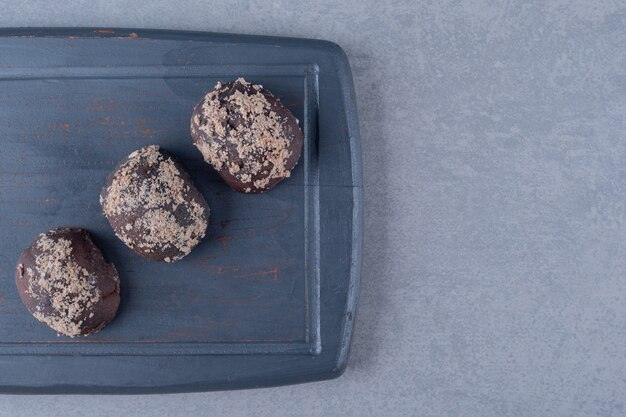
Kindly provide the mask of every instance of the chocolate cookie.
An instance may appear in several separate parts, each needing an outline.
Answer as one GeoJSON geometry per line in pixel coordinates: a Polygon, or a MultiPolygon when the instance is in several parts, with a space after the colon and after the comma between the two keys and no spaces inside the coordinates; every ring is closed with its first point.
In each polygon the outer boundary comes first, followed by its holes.
{"type": "Polygon", "coordinates": [[[303,135],[298,125],[298,121],[279,99],[263,88],[240,78],[233,82],[225,84],[220,83],[195,106],[191,121],[191,133],[195,145],[201,152],[206,162],[212,165],[229,186],[238,191],[248,193],[258,193],[271,189],[283,179],[288,177],[300,158],[303,146],[303,135]]]}
{"type": "Polygon", "coordinates": [[[109,177],[106,185],[101,192],[100,201],[105,215],[117,235],[127,246],[148,259],[170,262],[178,260],[189,254],[204,236],[208,225],[209,208],[204,198],[196,188],[180,163],[175,160],[172,155],[163,151],[156,145],[150,145],[133,152],[120,163],[109,177]]]}
{"type": "Polygon", "coordinates": [[[83,229],[73,228],[60,228],[39,235],[35,241],[20,255],[16,270],[16,282],[19,294],[26,307],[37,320],[44,323],[60,334],[72,337],[91,334],[101,329],[114,318],[120,302],[119,275],[114,265],[105,261],[100,250],[93,242],[89,233],[83,229]]]}

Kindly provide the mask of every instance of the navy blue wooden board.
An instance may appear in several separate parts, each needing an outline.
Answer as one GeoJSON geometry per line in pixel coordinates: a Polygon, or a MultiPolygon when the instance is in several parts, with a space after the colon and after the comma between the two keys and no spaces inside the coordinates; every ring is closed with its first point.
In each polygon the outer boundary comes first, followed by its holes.
{"type": "Polygon", "coordinates": [[[362,234],[361,162],[357,116],[349,63],[339,46],[324,41],[188,32],[116,29],[0,29],[0,127],[2,146],[0,172],[0,392],[83,393],[126,393],[195,391],[270,386],[331,378],[340,375],[346,365],[359,281],[362,234]],[[306,136],[303,156],[290,178],[263,195],[245,195],[229,190],[191,144],[188,121],[194,104],[218,81],[228,81],[241,76],[274,91],[298,118],[306,136]],[[157,144],[179,156],[212,209],[207,238],[187,257],[172,265],[143,260],[119,242],[101,213],[97,195],[114,165],[131,151],[147,144],[157,144]],[[116,319],[101,332],[85,339],[62,338],[30,316],[19,300],[14,283],[15,261],[37,233],[59,226],[82,226],[93,233],[106,258],[116,263],[122,280],[122,303],[116,319]]]}

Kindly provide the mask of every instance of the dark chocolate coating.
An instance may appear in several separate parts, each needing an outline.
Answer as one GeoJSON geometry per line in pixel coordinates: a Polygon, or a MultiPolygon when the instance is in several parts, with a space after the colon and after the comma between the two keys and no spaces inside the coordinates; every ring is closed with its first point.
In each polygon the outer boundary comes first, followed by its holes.
{"type": "Polygon", "coordinates": [[[158,261],[173,262],[185,256],[200,242],[206,231],[210,209],[204,198],[196,188],[182,165],[169,153],[154,144],[135,151],[121,161],[107,180],[106,186],[102,189],[100,200],[104,213],[117,235],[126,245],[145,258],[158,261]],[[114,182],[119,179],[123,169],[127,170],[126,174],[130,181],[123,190],[121,204],[125,204],[134,198],[136,203],[132,210],[118,213],[107,210],[114,182]],[[150,217],[152,212],[166,213],[172,216],[169,222],[154,222],[142,226],[142,220],[150,217]],[[169,162],[175,180],[164,183],[159,170],[169,162]],[[150,187],[151,193],[139,192],[146,184],[150,187]],[[164,235],[163,230],[170,230],[170,235],[164,235]],[[150,159],[158,161],[150,164],[150,159]],[[184,235],[189,240],[183,240],[184,235]]]}
{"type": "MultiPolygon", "coordinates": [[[[207,132],[200,127],[207,127],[207,116],[203,114],[202,107],[207,101],[207,95],[194,108],[191,121],[191,133],[194,142],[199,149],[201,142],[209,143],[216,142],[226,155],[227,163],[217,166],[205,156],[205,160],[212,165],[227,184],[236,191],[247,193],[261,193],[271,189],[288,176],[268,177],[273,165],[270,161],[263,170],[258,172],[254,172],[248,168],[255,163],[263,165],[268,159],[258,152],[252,159],[243,160],[238,153],[236,144],[214,131],[207,132]],[[233,174],[228,167],[229,162],[239,166],[242,172],[249,173],[251,177],[249,181],[243,181],[238,174],[233,174]],[[255,185],[256,181],[268,179],[267,184],[260,186],[255,185]]],[[[269,108],[265,112],[265,116],[273,112],[281,120],[282,132],[281,136],[288,140],[290,156],[285,159],[284,166],[290,172],[296,165],[301,155],[304,141],[303,133],[298,125],[298,121],[288,108],[283,105],[279,99],[267,90],[253,84],[237,81],[217,85],[216,90],[220,106],[226,109],[227,115],[222,124],[226,131],[228,136],[238,136],[237,129],[248,129],[255,121],[245,121],[242,115],[240,107],[229,99],[238,91],[250,95],[258,93],[262,94],[269,104],[269,108]]]]}
{"type": "Polygon", "coordinates": [[[69,336],[89,335],[101,329],[114,318],[120,302],[120,284],[119,275],[114,265],[107,262],[87,231],[79,228],[59,228],[40,235],[20,256],[16,270],[16,284],[21,299],[30,313],[59,333],[69,336]],[[51,249],[46,249],[40,245],[46,242],[55,242],[51,249]],[[59,242],[63,242],[68,250],[59,250],[59,242]],[[59,267],[50,269],[49,265],[55,264],[59,267]],[[45,285],[39,284],[42,278],[45,285]],[[61,271],[65,273],[59,274],[54,272],[61,271]],[[59,303],[64,307],[58,309],[59,303]]]}

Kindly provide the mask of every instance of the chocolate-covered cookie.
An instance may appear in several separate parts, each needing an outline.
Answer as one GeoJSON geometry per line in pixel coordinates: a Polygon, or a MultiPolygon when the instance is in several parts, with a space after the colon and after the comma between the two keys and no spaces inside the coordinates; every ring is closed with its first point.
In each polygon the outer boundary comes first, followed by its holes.
{"type": "Polygon", "coordinates": [[[150,145],[133,152],[121,161],[109,178],[100,195],[100,201],[105,215],[117,235],[127,246],[148,259],[170,262],[178,260],[189,254],[204,236],[208,225],[209,208],[204,198],[196,188],[180,163],[156,145],[150,145]]]}
{"type": "Polygon", "coordinates": [[[114,318],[120,302],[120,285],[118,272],[113,264],[106,262],[100,250],[93,242],[89,233],[83,229],[73,228],[60,228],[39,235],[36,239],[20,256],[16,270],[16,283],[20,297],[27,308],[36,319],[44,323],[60,334],[72,337],[91,334],[101,329],[114,318]]]}
{"type": "Polygon", "coordinates": [[[229,186],[238,191],[248,193],[258,193],[271,189],[283,179],[288,177],[300,158],[303,145],[303,135],[298,125],[298,121],[279,99],[263,88],[240,78],[233,82],[224,84],[220,83],[195,106],[191,121],[191,133],[195,145],[201,152],[206,162],[212,165],[229,186]]]}

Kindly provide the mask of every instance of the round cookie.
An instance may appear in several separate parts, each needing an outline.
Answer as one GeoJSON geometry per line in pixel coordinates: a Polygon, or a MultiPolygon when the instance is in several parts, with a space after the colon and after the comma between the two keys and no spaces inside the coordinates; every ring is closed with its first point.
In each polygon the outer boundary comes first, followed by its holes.
{"type": "Polygon", "coordinates": [[[205,235],[208,224],[209,208],[204,198],[196,188],[180,163],[175,160],[172,155],[162,150],[156,145],[150,145],[133,152],[121,161],[109,178],[100,195],[100,202],[104,213],[117,235],[127,246],[148,259],[169,262],[174,262],[189,254],[205,235]]]}
{"type": "Polygon", "coordinates": [[[269,190],[282,180],[288,177],[300,158],[303,146],[303,135],[298,125],[298,121],[279,99],[263,88],[240,78],[233,82],[224,84],[219,83],[195,106],[191,121],[191,133],[195,145],[201,152],[206,162],[212,165],[229,186],[237,191],[247,193],[259,193],[269,190]]]}
{"type": "Polygon", "coordinates": [[[73,228],[59,228],[39,235],[31,245],[21,254],[16,269],[16,283],[20,297],[27,308],[36,319],[44,323],[60,334],[72,337],[91,334],[100,330],[114,318],[120,302],[120,284],[118,272],[113,264],[105,261],[100,250],[93,242],[89,233],[83,229],[73,228]]]}

